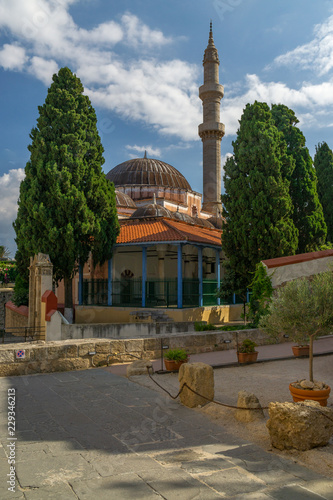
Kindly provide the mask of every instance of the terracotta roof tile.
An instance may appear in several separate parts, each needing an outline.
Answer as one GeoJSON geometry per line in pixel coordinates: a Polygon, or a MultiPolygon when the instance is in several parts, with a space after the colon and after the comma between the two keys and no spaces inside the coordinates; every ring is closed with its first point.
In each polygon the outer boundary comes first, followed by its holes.
{"type": "Polygon", "coordinates": [[[265,260],[261,261],[269,268],[280,267],[282,266],[300,263],[318,259],[333,256],[333,249],[318,251],[301,254],[265,260]]]}
{"type": "Polygon", "coordinates": [[[187,241],[190,243],[199,243],[217,246],[221,246],[221,237],[222,231],[215,229],[189,224],[185,222],[171,219],[162,217],[164,218],[157,218],[136,220],[124,219],[119,221],[121,226],[120,233],[117,239],[117,244],[144,243],[144,242],[187,241]]]}

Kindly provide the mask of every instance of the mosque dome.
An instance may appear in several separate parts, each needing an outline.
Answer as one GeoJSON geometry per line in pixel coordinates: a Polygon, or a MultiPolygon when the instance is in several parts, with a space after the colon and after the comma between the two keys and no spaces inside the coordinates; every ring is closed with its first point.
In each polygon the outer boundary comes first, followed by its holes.
{"type": "Polygon", "coordinates": [[[130,196],[116,189],[115,191],[116,199],[116,206],[119,207],[133,208],[137,208],[135,203],[130,196]]]}
{"type": "Polygon", "coordinates": [[[194,218],[195,224],[205,227],[213,228],[215,227],[210,221],[210,219],[206,219],[198,217],[196,217],[194,218]]]}
{"type": "Polygon", "coordinates": [[[132,185],[132,186],[139,185],[160,186],[172,188],[181,189],[192,191],[191,186],[182,174],[174,167],[160,160],[147,158],[146,153],[144,158],[131,159],[120,164],[115,167],[106,174],[106,178],[114,183],[115,187],[121,186],[132,185]]]}
{"type": "Polygon", "coordinates": [[[172,218],[174,216],[173,215],[169,210],[162,206],[155,203],[152,203],[138,208],[132,213],[131,218],[136,218],[157,217],[168,217],[172,218]]]}
{"type": "Polygon", "coordinates": [[[186,213],[185,213],[177,211],[172,213],[172,217],[175,219],[183,221],[189,223],[194,224],[196,223],[195,218],[192,217],[186,213]]]}

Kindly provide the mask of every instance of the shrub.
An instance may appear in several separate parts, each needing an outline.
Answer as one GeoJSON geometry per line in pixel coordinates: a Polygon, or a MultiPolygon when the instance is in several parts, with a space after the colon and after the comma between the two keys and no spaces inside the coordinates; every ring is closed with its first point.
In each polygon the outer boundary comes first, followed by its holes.
{"type": "Polygon", "coordinates": [[[164,357],[168,360],[179,361],[183,361],[187,360],[188,356],[187,352],[183,349],[172,349],[174,350],[169,350],[165,355],[164,357]]]}
{"type": "Polygon", "coordinates": [[[255,352],[255,348],[257,345],[255,342],[249,339],[245,339],[238,347],[238,352],[241,353],[250,353],[255,352]]]}
{"type": "Polygon", "coordinates": [[[215,330],[219,328],[213,325],[209,323],[199,322],[195,322],[195,331],[204,331],[215,330]]]}

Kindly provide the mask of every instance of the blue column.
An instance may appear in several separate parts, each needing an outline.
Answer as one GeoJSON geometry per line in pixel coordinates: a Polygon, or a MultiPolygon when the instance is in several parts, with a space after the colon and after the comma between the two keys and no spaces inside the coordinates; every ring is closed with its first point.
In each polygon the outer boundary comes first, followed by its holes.
{"type": "Polygon", "coordinates": [[[143,246],[142,249],[142,307],[146,307],[146,290],[147,270],[147,247],[143,246]]]}
{"type": "Polygon", "coordinates": [[[182,264],[182,246],[179,242],[178,246],[178,250],[177,269],[177,307],[182,309],[183,305],[183,285],[182,264]]]}
{"type": "Polygon", "coordinates": [[[111,257],[108,261],[108,306],[112,306],[112,259],[111,257]]]}
{"type": "Polygon", "coordinates": [[[236,295],[237,294],[233,293],[233,304],[236,304],[236,295]]]}
{"type": "Polygon", "coordinates": [[[79,305],[82,305],[83,303],[83,266],[80,262],[79,267],[79,288],[78,293],[79,291],[79,305]]]}
{"type": "MultiPolygon", "coordinates": [[[[221,280],[221,276],[220,257],[220,251],[218,250],[216,250],[216,271],[217,285],[218,289],[220,288],[221,280]]],[[[217,298],[217,303],[219,306],[221,301],[220,298],[217,298]]]]}
{"type": "Polygon", "coordinates": [[[198,247],[198,269],[199,289],[199,307],[202,307],[203,305],[203,274],[202,255],[202,247],[198,247]]]}

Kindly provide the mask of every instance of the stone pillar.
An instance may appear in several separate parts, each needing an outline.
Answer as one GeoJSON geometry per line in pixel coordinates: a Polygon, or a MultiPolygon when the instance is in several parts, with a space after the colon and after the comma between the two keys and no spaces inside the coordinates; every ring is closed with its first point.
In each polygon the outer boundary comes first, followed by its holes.
{"type": "Polygon", "coordinates": [[[180,399],[183,404],[191,408],[206,405],[209,401],[214,399],[214,374],[212,366],[199,362],[194,363],[185,363],[180,366],[178,380],[179,378],[180,388],[185,383],[198,394],[196,394],[186,387],[185,386],[180,395],[180,399]]]}
{"type": "MultiPolygon", "coordinates": [[[[53,266],[48,255],[46,254],[39,253],[30,259],[29,276],[29,305],[28,326],[33,328],[36,327],[40,327],[45,325],[45,318],[42,313],[42,297],[45,291],[52,290],[53,266]]],[[[42,335],[40,339],[43,339],[42,335]]]]}
{"type": "Polygon", "coordinates": [[[203,123],[199,125],[198,133],[203,143],[203,202],[202,209],[215,215],[219,212],[222,213],[221,194],[221,141],[225,132],[225,128],[224,124],[220,122],[220,102],[224,94],[224,88],[219,82],[219,59],[217,50],[214,44],[211,23],[208,45],[205,51],[203,63],[204,69],[204,83],[199,89],[199,96],[203,104],[203,123]]]}

